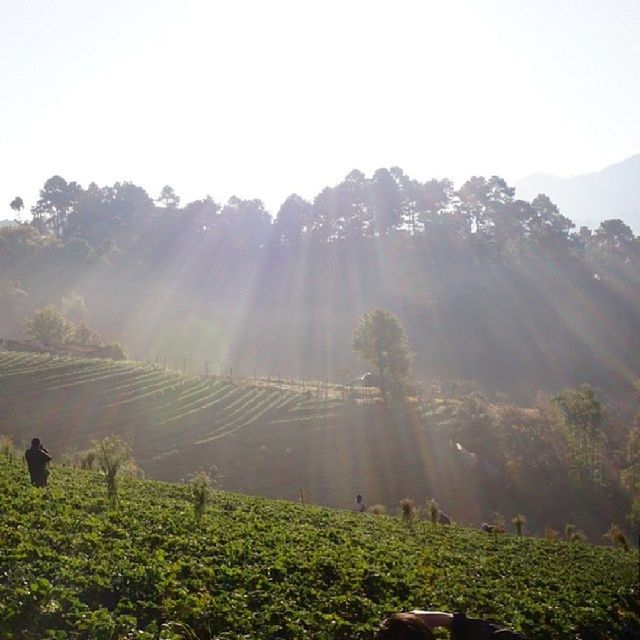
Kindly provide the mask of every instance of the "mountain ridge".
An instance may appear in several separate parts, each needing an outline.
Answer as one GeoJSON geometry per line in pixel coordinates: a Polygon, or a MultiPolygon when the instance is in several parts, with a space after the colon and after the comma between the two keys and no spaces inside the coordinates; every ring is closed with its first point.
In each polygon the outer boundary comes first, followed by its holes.
{"type": "Polygon", "coordinates": [[[620,218],[636,232],[640,231],[640,152],[618,162],[607,166],[599,171],[587,173],[565,178],[540,172],[529,175],[517,182],[515,186],[518,197],[530,200],[540,193],[545,193],[558,205],[562,213],[575,221],[577,227],[584,225],[595,229],[604,219],[620,218]]]}

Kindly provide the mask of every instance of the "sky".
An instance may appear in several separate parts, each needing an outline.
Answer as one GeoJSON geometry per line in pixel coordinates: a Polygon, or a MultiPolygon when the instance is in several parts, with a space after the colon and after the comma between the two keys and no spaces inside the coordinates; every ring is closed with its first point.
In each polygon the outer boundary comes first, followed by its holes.
{"type": "Polygon", "coordinates": [[[84,185],[133,181],[156,197],[164,184],[172,185],[185,203],[209,194],[221,202],[232,196],[263,199],[273,214],[291,192],[311,199],[325,186],[335,184],[355,167],[370,175],[377,167],[399,166],[416,179],[449,177],[459,184],[472,175],[500,175],[512,183],[533,172],[543,172],[567,177],[600,169],[640,152],[640,81],[640,3],[635,0],[454,0],[443,1],[312,0],[228,1],[200,0],[0,0],[0,217],[14,217],[7,204],[19,194],[29,209],[46,179],[56,174],[84,185]]]}

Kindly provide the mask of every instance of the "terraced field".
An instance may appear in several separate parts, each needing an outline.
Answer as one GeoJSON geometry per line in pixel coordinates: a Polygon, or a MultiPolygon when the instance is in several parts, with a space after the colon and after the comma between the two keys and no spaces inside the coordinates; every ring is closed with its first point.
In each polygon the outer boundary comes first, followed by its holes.
{"type": "Polygon", "coordinates": [[[0,434],[8,434],[19,448],[35,436],[41,437],[57,462],[63,460],[64,451],[87,448],[93,438],[118,433],[131,443],[136,461],[150,479],[173,481],[184,479],[199,469],[216,467],[225,490],[297,501],[302,489],[306,502],[350,509],[356,494],[363,494],[368,505],[381,503],[394,511],[402,498],[409,497],[421,505],[433,495],[454,520],[479,525],[497,511],[509,517],[524,512],[531,532],[541,533],[547,525],[560,530],[570,521],[598,542],[611,523],[623,523],[628,509],[625,498],[604,492],[575,495],[563,477],[538,475],[532,466],[516,477],[485,473],[479,465],[471,469],[453,445],[447,430],[432,427],[452,420],[446,405],[427,421],[409,407],[402,415],[389,413],[378,402],[343,401],[338,395],[320,398],[309,392],[303,393],[262,380],[247,381],[189,376],[148,364],[0,351],[0,434]]]}
{"type": "Polygon", "coordinates": [[[221,439],[234,437],[237,432],[251,425],[266,424],[274,420],[286,421],[330,412],[331,402],[318,405],[302,394],[263,385],[238,384],[229,379],[199,378],[165,370],[148,364],[0,351],[0,431],[13,437],[16,442],[24,443],[37,434],[56,452],[86,446],[92,438],[118,433],[132,442],[136,458],[143,468],[167,466],[167,459],[190,449],[206,450],[221,439]]]}

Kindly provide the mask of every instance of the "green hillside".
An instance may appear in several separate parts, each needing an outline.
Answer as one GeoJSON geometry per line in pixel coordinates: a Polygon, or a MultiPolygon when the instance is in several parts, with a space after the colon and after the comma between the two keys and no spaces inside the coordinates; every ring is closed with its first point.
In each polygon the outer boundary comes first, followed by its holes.
{"type": "Polygon", "coordinates": [[[400,499],[410,496],[420,504],[433,495],[454,520],[468,524],[488,521],[497,510],[508,518],[524,512],[528,531],[541,534],[547,525],[561,531],[571,522],[597,542],[612,522],[624,525],[629,508],[628,498],[615,484],[583,490],[573,486],[568,468],[535,410],[483,404],[473,398],[435,398],[422,416],[413,403],[401,414],[386,411],[378,402],[344,402],[335,396],[326,398],[266,383],[190,376],[142,363],[7,352],[0,352],[0,434],[9,435],[19,447],[38,435],[59,462],[65,451],[85,449],[93,439],[117,433],[133,445],[134,458],[149,478],[172,481],[184,479],[198,469],[216,466],[225,489],[273,498],[296,499],[301,488],[310,503],[349,508],[356,494],[363,493],[368,504],[383,503],[394,510],[400,499]],[[454,447],[458,439],[478,453],[475,462],[454,447]]]}
{"type": "Polygon", "coordinates": [[[120,510],[109,512],[104,485],[97,474],[53,466],[48,490],[29,487],[23,463],[2,458],[0,464],[0,637],[6,640],[152,638],[172,639],[253,638],[369,638],[380,618],[395,610],[422,607],[461,610],[507,622],[536,638],[619,638],[621,622],[637,598],[637,554],[577,543],[485,534],[458,527],[449,528],[418,522],[409,528],[394,517],[357,514],[220,492],[214,493],[199,528],[195,524],[187,486],[129,479],[122,480],[120,510]]]}

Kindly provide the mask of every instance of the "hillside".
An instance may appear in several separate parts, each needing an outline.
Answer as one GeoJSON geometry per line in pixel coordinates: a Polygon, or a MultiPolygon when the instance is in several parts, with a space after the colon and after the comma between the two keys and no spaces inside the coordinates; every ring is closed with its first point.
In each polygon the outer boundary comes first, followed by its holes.
{"type": "Polygon", "coordinates": [[[563,213],[573,219],[578,227],[584,224],[594,229],[605,219],[620,218],[637,232],[640,226],[640,153],[597,172],[565,178],[541,174],[535,174],[527,177],[516,183],[517,194],[519,198],[531,199],[542,193],[548,195],[560,208],[563,213]]]}
{"type": "Polygon", "coordinates": [[[304,638],[369,639],[377,623],[391,611],[419,607],[430,607],[492,617],[540,639],[620,637],[621,621],[637,599],[636,554],[586,544],[485,534],[458,527],[440,527],[421,522],[407,528],[398,518],[357,514],[217,492],[213,495],[200,527],[195,526],[188,487],[128,479],[121,481],[119,511],[108,512],[105,489],[99,475],[53,466],[48,490],[30,488],[22,463],[0,458],[0,566],[0,636],[7,640],[39,640],[43,638],[157,638],[172,640],[191,638],[304,638]]]}
{"type": "Polygon", "coordinates": [[[548,426],[534,410],[489,404],[472,397],[464,399],[435,397],[423,408],[411,403],[402,414],[388,412],[375,402],[316,397],[317,390],[301,392],[255,381],[247,382],[189,376],[147,364],[0,352],[0,434],[7,434],[22,448],[35,434],[44,441],[56,460],[62,460],[69,451],[85,449],[93,439],[116,433],[132,443],[135,459],[149,478],[173,481],[184,479],[198,469],[216,467],[225,489],[273,498],[296,499],[301,488],[310,503],[349,508],[356,494],[363,493],[367,504],[382,503],[393,509],[407,495],[421,504],[433,495],[455,521],[479,524],[499,512],[509,518],[520,512],[528,517],[528,530],[541,533],[548,524],[561,531],[570,521],[597,542],[613,521],[623,525],[630,507],[626,496],[614,485],[583,491],[572,484],[564,458],[559,457],[548,426]]]}

